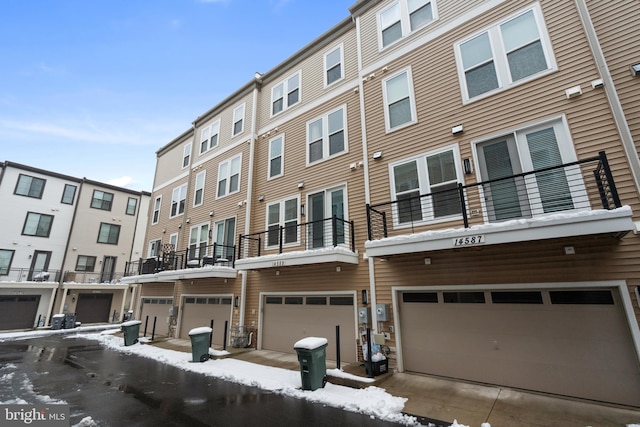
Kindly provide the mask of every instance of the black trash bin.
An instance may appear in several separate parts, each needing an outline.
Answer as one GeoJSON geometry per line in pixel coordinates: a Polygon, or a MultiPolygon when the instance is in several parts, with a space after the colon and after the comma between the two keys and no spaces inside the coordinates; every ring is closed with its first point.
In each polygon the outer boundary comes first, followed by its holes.
{"type": "Polygon", "coordinates": [[[141,321],[137,320],[131,320],[121,324],[121,328],[123,332],[124,338],[124,342],[125,346],[129,346],[134,344],[138,342],[139,332],[141,321]]]}
{"type": "Polygon", "coordinates": [[[300,366],[302,386],[302,390],[315,390],[319,388],[323,388],[326,382],[326,349],[328,342],[326,338],[311,337],[307,337],[295,343],[293,348],[296,350],[300,366]]]}
{"type": "Polygon", "coordinates": [[[202,362],[206,361],[210,358],[209,351],[212,332],[212,328],[208,327],[198,327],[190,330],[189,335],[191,340],[192,350],[192,362],[202,362]]]}
{"type": "Polygon", "coordinates": [[[65,315],[66,314],[56,314],[52,316],[52,318],[51,329],[56,330],[62,329],[64,325],[65,315]]]}

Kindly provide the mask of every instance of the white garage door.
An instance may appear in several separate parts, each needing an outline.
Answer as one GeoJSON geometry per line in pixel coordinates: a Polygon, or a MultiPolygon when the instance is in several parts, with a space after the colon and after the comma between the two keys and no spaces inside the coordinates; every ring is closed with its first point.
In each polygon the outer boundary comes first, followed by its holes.
{"type": "Polygon", "coordinates": [[[155,320],[155,336],[168,336],[169,332],[169,326],[168,319],[170,314],[170,310],[173,306],[173,298],[161,297],[144,297],[142,300],[141,321],[140,332],[142,335],[146,324],[147,332],[147,336],[151,336],[153,332],[153,326],[155,320]]]}
{"type": "Polygon", "coordinates": [[[400,296],[400,314],[403,363],[405,370],[609,402],[640,406],[640,375],[638,363],[617,290],[606,289],[570,290],[561,290],[440,292],[403,292],[400,296]]]}
{"type": "Polygon", "coordinates": [[[300,339],[311,336],[322,337],[328,339],[328,345],[326,349],[327,359],[336,360],[336,326],[340,325],[340,352],[341,362],[356,362],[355,315],[354,298],[350,296],[329,295],[323,296],[297,296],[266,296],[263,302],[262,348],[287,353],[295,353],[293,346],[300,339]]]}
{"type": "Polygon", "coordinates": [[[227,296],[223,297],[219,296],[203,296],[199,297],[185,297],[183,306],[179,337],[189,339],[189,330],[202,326],[210,327],[212,319],[214,322],[213,329],[212,344],[223,345],[224,341],[225,321],[231,326],[232,305],[232,298],[227,296]]]}

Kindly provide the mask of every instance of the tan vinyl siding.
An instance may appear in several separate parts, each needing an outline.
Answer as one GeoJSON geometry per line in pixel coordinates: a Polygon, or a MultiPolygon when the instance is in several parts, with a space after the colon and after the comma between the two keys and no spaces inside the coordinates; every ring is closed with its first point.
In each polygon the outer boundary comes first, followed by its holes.
{"type": "Polygon", "coordinates": [[[194,138],[193,129],[173,141],[160,151],[158,152],[157,157],[154,182],[154,190],[167,184],[184,174],[188,174],[189,167],[183,168],[183,155],[185,145],[191,143],[192,145],[190,164],[194,161],[193,153],[197,153],[194,149],[194,138]]]}
{"type": "MultiPolygon", "coordinates": [[[[606,150],[625,203],[637,206],[638,201],[624,164],[623,152],[604,93],[600,89],[592,90],[589,82],[598,76],[574,6],[555,2],[543,2],[542,7],[559,70],[555,72],[463,106],[452,46],[478,28],[491,24],[520,9],[529,2],[510,2],[493,10],[491,16],[485,16],[453,31],[447,35],[423,46],[409,55],[388,65],[390,74],[410,65],[412,69],[418,120],[417,124],[386,134],[384,126],[384,111],[381,81],[376,79],[365,84],[368,146],[369,152],[384,151],[383,162],[371,162],[371,179],[372,203],[390,200],[389,175],[388,163],[448,145],[458,143],[462,159],[472,157],[472,143],[526,125],[565,115],[578,158],[594,157],[601,150],[606,150]],[[583,95],[575,99],[566,99],[564,89],[578,84],[583,87],[583,95]],[[451,135],[451,126],[464,123],[464,135],[458,136],[451,135]]],[[[465,176],[466,185],[475,181],[475,175],[465,176]]]]}
{"type": "MultiPolygon", "coordinates": [[[[147,283],[140,285],[142,288],[141,293],[141,297],[173,297],[174,293],[174,283],[166,283],[158,282],[156,283],[147,283]]],[[[175,306],[175,300],[174,303],[175,306]]]]}
{"type": "Polygon", "coordinates": [[[332,91],[346,84],[351,84],[358,76],[356,32],[354,28],[337,39],[318,46],[311,56],[273,76],[268,74],[263,77],[268,80],[262,88],[258,104],[258,128],[263,129],[272,121],[279,120],[288,115],[293,114],[303,106],[312,102],[332,91]],[[274,116],[271,115],[272,109],[271,98],[272,88],[291,76],[301,70],[300,97],[300,102],[274,116]],[[324,54],[343,43],[344,70],[345,78],[326,88],[324,86],[324,54]]]}
{"type": "Polygon", "coordinates": [[[480,0],[450,1],[439,0],[435,0],[439,18],[435,21],[417,30],[395,43],[380,51],[378,33],[377,16],[379,12],[394,2],[387,0],[374,7],[361,17],[361,32],[362,54],[363,69],[366,69],[374,63],[422,37],[438,30],[463,14],[468,12],[486,1],[480,0]]]}

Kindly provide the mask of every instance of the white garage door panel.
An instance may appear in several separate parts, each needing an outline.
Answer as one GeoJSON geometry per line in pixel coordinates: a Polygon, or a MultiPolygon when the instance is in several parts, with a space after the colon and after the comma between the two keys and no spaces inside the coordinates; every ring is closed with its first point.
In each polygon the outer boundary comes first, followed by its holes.
{"type": "Polygon", "coordinates": [[[212,319],[214,320],[212,344],[219,345],[224,345],[224,334],[225,320],[230,324],[232,306],[230,297],[201,297],[191,298],[187,297],[183,306],[179,338],[189,339],[189,331],[195,328],[204,326],[209,327],[212,319]]]}
{"type": "Polygon", "coordinates": [[[327,359],[334,360],[336,356],[336,325],[340,325],[340,347],[341,361],[349,363],[356,361],[355,314],[353,305],[327,305],[291,304],[264,304],[262,340],[262,348],[287,353],[295,353],[293,346],[300,339],[311,336],[328,338],[328,345],[326,349],[327,359]]]}
{"type": "Polygon", "coordinates": [[[406,370],[604,401],[640,406],[640,371],[626,321],[615,296],[615,304],[608,305],[592,304],[550,304],[547,299],[544,304],[475,304],[443,303],[441,294],[438,303],[401,302],[400,315],[404,366],[406,370]]]}
{"type": "Polygon", "coordinates": [[[169,332],[169,326],[168,322],[169,314],[169,310],[172,306],[172,298],[143,298],[143,302],[140,320],[143,322],[140,326],[140,334],[144,333],[145,323],[147,323],[147,335],[151,335],[153,330],[154,318],[156,322],[155,336],[168,336],[169,332]],[[148,317],[148,324],[147,321],[147,315],[148,317]]]}

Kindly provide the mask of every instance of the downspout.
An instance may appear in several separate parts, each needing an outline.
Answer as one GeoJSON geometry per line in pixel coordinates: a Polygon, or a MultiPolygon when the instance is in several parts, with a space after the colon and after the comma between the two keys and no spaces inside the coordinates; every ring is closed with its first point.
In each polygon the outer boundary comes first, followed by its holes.
{"type": "MultiPolygon", "coordinates": [[[[259,83],[257,80],[253,90],[252,121],[249,144],[250,144],[247,187],[247,192],[244,234],[250,234],[250,223],[253,195],[254,163],[257,122],[257,109],[258,87],[259,83]]],[[[244,326],[246,309],[247,281],[248,275],[246,269],[239,272],[242,275],[240,302],[239,327],[244,326]]]]}
{"type": "MultiPolygon", "coordinates": [[[[358,88],[360,103],[360,116],[362,136],[363,163],[364,169],[364,178],[365,200],[366,205],[370,203],[369,162],[367,139],[367,132],[365,108],[363,75],[361,75],[363,67],[362,60],[362,52],[361,29],[360,17],[355,17],[356,23],[356,34],[358,62],[358,88]]],[[[376,305],[376,292],[375,277],[374,258],[366,257],[368,263],[369,283],[369,298],[371,318],[371,324],[373,332],[377,333],[377,314],[375,309],[376,305]]]]}
{"type": "Polygon", "coordinates": [[[604,83],[604,91],[612,111],[615,123],[621,139],[634,181],[637,190],[640,191],[640,160],[637,153],[631,132],[627,123],[625,115],[606,61],[605,55],[602,50],[585,0],[576,0],[576,4],[582,24],[601,78],[604,83]]]}

